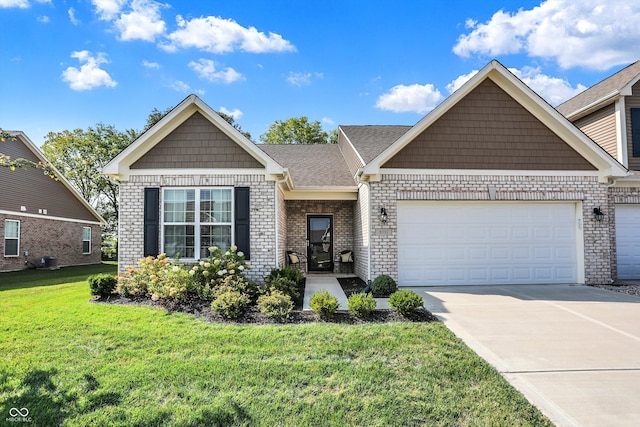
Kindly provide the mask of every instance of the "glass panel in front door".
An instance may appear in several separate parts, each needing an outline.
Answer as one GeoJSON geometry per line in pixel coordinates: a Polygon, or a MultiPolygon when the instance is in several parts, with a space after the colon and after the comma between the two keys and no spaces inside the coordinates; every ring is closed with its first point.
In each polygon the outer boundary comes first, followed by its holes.
{"type": "Polygon", "coordinates": [[[308,267],[310,271],[333,271],[333,264],[332,255],[333,251],[332,244],[332,216],[309,216],[307,233],[308,241],[308,267]]]}

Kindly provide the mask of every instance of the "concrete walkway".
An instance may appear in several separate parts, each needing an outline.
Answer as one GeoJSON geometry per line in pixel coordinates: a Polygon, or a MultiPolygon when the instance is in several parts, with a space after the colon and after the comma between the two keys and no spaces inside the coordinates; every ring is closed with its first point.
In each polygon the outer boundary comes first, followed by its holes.
{"type": "Polygon", "coordinates": [[[427,309],[441,318],[447,326],[471,348],[500,371],[504,377],[559,426],[611,427],[640,426],[640,297],[584,286],[552,285],[514,285],[508,286],[441,287],[412,289],[422,294],[427,309]]]}
{"type": "MultiPolygon", "coordinates": [[[[327,290],[332,295],[337,297],[339,305],[338,311],[344,311],[348,310],[348,304],[346,295],[342,289],[335,275],[311,274],[306,277],[305,293],[303,303],[303,310],[310,310],[310,300],[312,295],[322,290],[327,290]]],[[[376,302],[376,309],[389,309],[388,298],[375,298],[376,302]]]]}

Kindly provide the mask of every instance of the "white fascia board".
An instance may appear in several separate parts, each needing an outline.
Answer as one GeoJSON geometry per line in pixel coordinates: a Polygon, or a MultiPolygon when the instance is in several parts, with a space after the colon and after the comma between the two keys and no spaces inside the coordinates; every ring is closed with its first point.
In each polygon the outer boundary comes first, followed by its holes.
{"type": "Polygon", "coordinates": [[[599,177],[601,174],[597,171],[574,171],[552,170],[504,170],[482,169],[406,169],[384,168],[381,171],[381,175],[428,175],[439,176],[443,175],[462,176],[468,175],[469,176],[586,176],[590,176],[599,177]]]}
{"type": "Polygon", "coordinates": [[[357,200],[358,194],[358,190],[356,186],[355,189],[350,189],[347,191],[343,189],[336,189],[319,191],[317,190],[297,190],[293,191],[283,190],[284,200],[357,200]]]}
{"type": "Polygon", "coordinates": [[[380,166],[390,159],[412,140],[438,119],[488,77],[545,125],[556,134],[600,171],[599,176],[604,179],[603,175],[618,177],[627,176],[627,170],[603,149],[585,135],[556,110],[502,65],[496,61],[492,61],[474,76],[458,90],[437,107],[404,135],[362,169],[365,175],[377,176],[380,172],[380,166]]]}
{"type": "Polygon", "coordinates": [[[565,116],[568,120],[574,121],[600,109],[614,102],[618,99],[624,94],[617,90],[610,93],[575,111],[570,113],[565,116]]]}
{"type": "Polygon", "coordinates": [[[103,173],[115,179],[124,180],[131,173],[130,166],[138,160],[159,142],[183,123],[195,112],[199,112],[259,162],[264,165],[267,174],[282,174],[285,170],[275,161],[221,117],[196,95],[190,95],[157,123],[107,164],[103,169],[103,173]]]}
{"type": "Polygon", "coordinates": [[[441,117],[484,80],[487,74],[497,66],[497,61],[492,61],[477,73],[473,77],[435,108],[397,140],[378,155],[368,164],[363,167],[363,175],[375,175],[379,174],[380,166],[390,159],[416,137],[441,117]]]}
{"type": "Polygon", "coordinates": [[[14,211],[0,210],[0,214],[13,216],[20,217],[41,219],[48,220],[67,222],[86,224],[102,226],[104,223],[97,221],[91,221],[82,219],[78,219],[63,217],[46,215],[42,214],[36,214],[14,211]]]}
{"type": "Polygon", "coordinates": [[[339,125],[338,130],[342,135],[343,135],[346,142],[351,148],[356,155],[361,164],[361,165],[365,165],[365,161],[364,160],[354,146],[347,135],[339,125]]]}

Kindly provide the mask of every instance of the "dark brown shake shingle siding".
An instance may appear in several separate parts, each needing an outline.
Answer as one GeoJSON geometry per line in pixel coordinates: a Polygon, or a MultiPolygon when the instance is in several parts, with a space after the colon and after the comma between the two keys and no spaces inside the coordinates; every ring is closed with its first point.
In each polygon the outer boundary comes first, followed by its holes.
{"type": "MultiPolygon", "coordinates": [[[[63,183],[44,175],[42,170],[31,168],[12,170],[0,167],[0,210],[31,214],[38,214],[46,209],[46,215],[50,217],[58,217],[97,222],[98,220],[67,188],[63,183]],[[22,205],[27,210],[21,210],[22,205]]],[[[40,161],[19,138],[15,141],[0,142],[0,151],[13,159],[18,158],[24,158],[36,162],[40,161]]]]}
{"type": "Polygon", "coordinates": [[[183,169],[206,168],[260,168],[264,166],[202,115],[196,112],[177,128],[168,135],[141,158],[131,165],[131,169],[178,168],[183,169]]]}
{"type": "Polygon", "coordinates": [[[575,121],[574,124],[588,136],[601,146],[614,157],[617,157],[617,148],[616,127],[615,110],[614,103],[597,111],[575,121]]]}
{"type": "Polygon", "coordinates": [[[536,118],[488,78],[381,167],[388,168],[435,169],[537,170],[596,170],[593,166],[536,118]]]}

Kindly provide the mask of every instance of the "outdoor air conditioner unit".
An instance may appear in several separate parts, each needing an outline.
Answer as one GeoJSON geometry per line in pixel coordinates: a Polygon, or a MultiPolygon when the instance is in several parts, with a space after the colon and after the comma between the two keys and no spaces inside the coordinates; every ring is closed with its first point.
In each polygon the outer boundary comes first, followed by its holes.
{"type": "Polygon", "coordinates": [[[53,256],[45,256],[41,258],[41,263],[40,268],[48,269],[52,270],[54,269],[58,269],[58,258],[53,256]]]}

